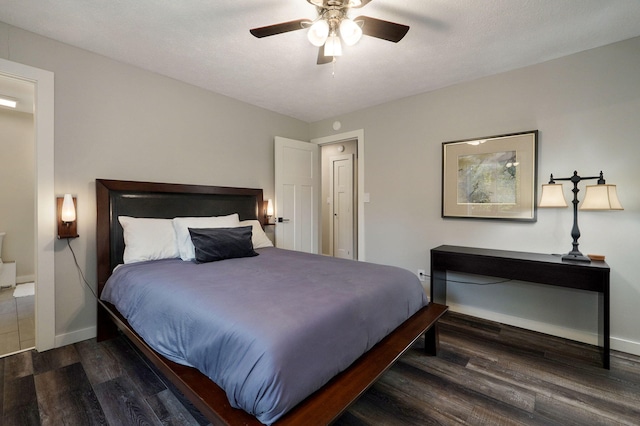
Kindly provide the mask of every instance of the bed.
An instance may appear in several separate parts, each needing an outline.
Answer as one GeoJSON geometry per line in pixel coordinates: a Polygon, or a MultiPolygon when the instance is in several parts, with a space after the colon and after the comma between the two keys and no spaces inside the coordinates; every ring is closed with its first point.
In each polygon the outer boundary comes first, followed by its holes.
{"type": "MultiPolygon", "coordinates": [[[[235,188],[108,180],[98,179],[96,183],[97,209],[98,292],[101,297],[106,284],[116,267],[124,262],[124,232],[118,218],[122,216],[141,218],[171,219],[177,217],[205,217],[237,214],[240,220],[262,220],[263,192],[258,189],[235,188]]],[[[421,336],[425,334],[425,352],[435,356],[438,341],[437,320],[447,311],[445,306],[429,303],[404,320],[376,344],[323,385],[286,412],[277,416],[274,424],[328,424],[336,419],[405,351],[421,336]]],[[[234,399],[232,404],[227,393],[202,372],[169,354],[150,339],[147,331],[139,326],[135,330],[126,318],[131,318],[136,322],[131,310],[124,308],[122,313],[111,303],[100,301],[98,307],[98,339],[103,340],[112,336],[120,329],[213,424],[236,424],[259,425],[260,421],[245,411],[232,406],[238,404],[234,399]]],[[[287,260],[276,257],[282,255],[276,248],[257,249],[255,258],[210,263],[199,268],[226,268],[233,274],[232,262],[254,262],[237,264],[244,270],[250,265],[278,263],[284,265],[287,260]]],[[[291,252],[293,263],[315,262],[319,256],[291,252]]],[[[194,262],[167,260],[174,267],[190,268],[194,262]]],[[[158,265],[147,266],[144,261],[136,270],[145,267],[157,274],[158,265]]],[[[253,312],[257,305],[248,301],[246,310],[253,312]]],[[[114,274],[114,279],[131,265],[126,265],[114,274]]],[[[353,267],[365,266],[358,262],[352,262],[353,267]]],[[[385,268],[379,270],[376,274],[384,274],[385,268]]],[[[282,369],[279,375],[288,372],[282,369]]],[[[155,276],[152,281],[160,280],[155,276]]]]}

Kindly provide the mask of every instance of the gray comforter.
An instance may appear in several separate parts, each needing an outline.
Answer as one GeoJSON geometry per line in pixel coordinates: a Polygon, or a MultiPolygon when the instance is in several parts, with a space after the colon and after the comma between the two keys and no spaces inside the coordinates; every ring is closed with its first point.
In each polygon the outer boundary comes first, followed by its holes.
{"type": "Polygon", "coordinates": [[[400,268],[339,259],[273,248],[258,249],[259,256],[201,264],[174,259],[118,266],[108,281],[101,298],[114,304],[144,340],[158,352],[174,362],[196,367],[226,391],[230,404],[252,414],[265,424],[272,423],[350,364],[428,302],[416,275],[400,268]]]}

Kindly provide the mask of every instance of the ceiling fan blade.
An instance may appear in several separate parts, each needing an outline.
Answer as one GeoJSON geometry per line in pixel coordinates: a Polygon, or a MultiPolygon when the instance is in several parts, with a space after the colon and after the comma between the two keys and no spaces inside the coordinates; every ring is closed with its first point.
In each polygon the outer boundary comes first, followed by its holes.
{"type": "Polygon", "coordinates": [[[317,64],[320,65],[329,63],[333,62],[334,57],[330,56],[325,56],[324,53],[324,46],[320,46],[318,52],[317,64]]]}
{"type": "Polygon", "coordinates": [[[361,8],[365,6],[370,2],[373,0],[361,0],[361,4],[357,6],[352,6],[351,8],[355,9],[356,8],[361,8]]]}
{"type": "Polygon", "coordinates": [[[305,18],[300,20],[296,20],[267,26],[258,28],[251,29],[250,33],[256,37],[261,38],[274,35],[297,30],[302,29],[304,24],[313,22],[305,18]]]}
{"type": "Polygon", "coordinates": [[[363,34],[397,43],[406,35],[410,27],[408,26],[365,16],[360,16],[352,20],[357,22],[362,21],[363,23],[362,28],[363,34]]]}

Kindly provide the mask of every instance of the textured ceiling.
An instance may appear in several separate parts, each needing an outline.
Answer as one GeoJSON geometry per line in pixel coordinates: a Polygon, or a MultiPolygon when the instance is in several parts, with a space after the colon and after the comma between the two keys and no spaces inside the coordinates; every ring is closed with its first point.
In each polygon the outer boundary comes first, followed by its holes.
{"type": "Polygon", "coordinates": [[[352,16],[363,15],[405,24],[411,27],[405,38],[397,44],[365,36],[358,44],[344,49],[344,55],[333,65],[316,65],[317,49],[308,43],[304,29],[258,40],[249,34],[248,29],[296,19],[317,17],[315,7],[302,0],[0,0],[0,21],[234,98],[308,122],[312,122],[461,82],[533,64],[640,35],[640,0],[374,0],[363,8],[352,12],[352,16]]]}

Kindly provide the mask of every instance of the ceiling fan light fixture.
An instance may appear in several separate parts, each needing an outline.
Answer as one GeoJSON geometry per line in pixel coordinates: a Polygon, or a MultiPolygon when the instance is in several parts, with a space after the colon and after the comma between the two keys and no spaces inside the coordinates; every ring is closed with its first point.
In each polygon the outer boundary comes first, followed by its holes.
{"type": "Polygon", "coordinates": [[[351,46],[355,44],[359,41],[362,36],[362,30],[360,26],[356,23],[350,19],[344,18],[340,24],[340,35],[342,39],[346,45],[351,46]]]}
{"type": "Polygon", "coordinates": [[[332,57],[342,56],[342,48],[341,44],[340,39],[334,32],[328,38],[324,46],[324,55],[327,56],[334,56],[332,57]]]}
{"type": "Polygon", "coordinates": [[[309,29],[307,36],[310,43],[317,47],[324,45],[329,35],[329,25],[327,21],[323,19],[320,19],[313,24],[309,29]]]}
{"type": "Polygon", "coordinates": [[[262,27],[250,29],[250,33],[257,38],[261,38],[303,29],[307,29],[307,37],[310,43],[317,47],[317,64],[319,65],[335,62],[337,56],[342,56],[342,43],[348,46],[356,44],[364,35],[396,43],[403,39],[410,27],[405,25],[366,16],[360,16],[350,20],[349,15],[351,8],[360,8],[369,4],[373,0],[305,0],[316,8],[317,18],[313,20],[307,19],[300,19],[262,27]]]}

